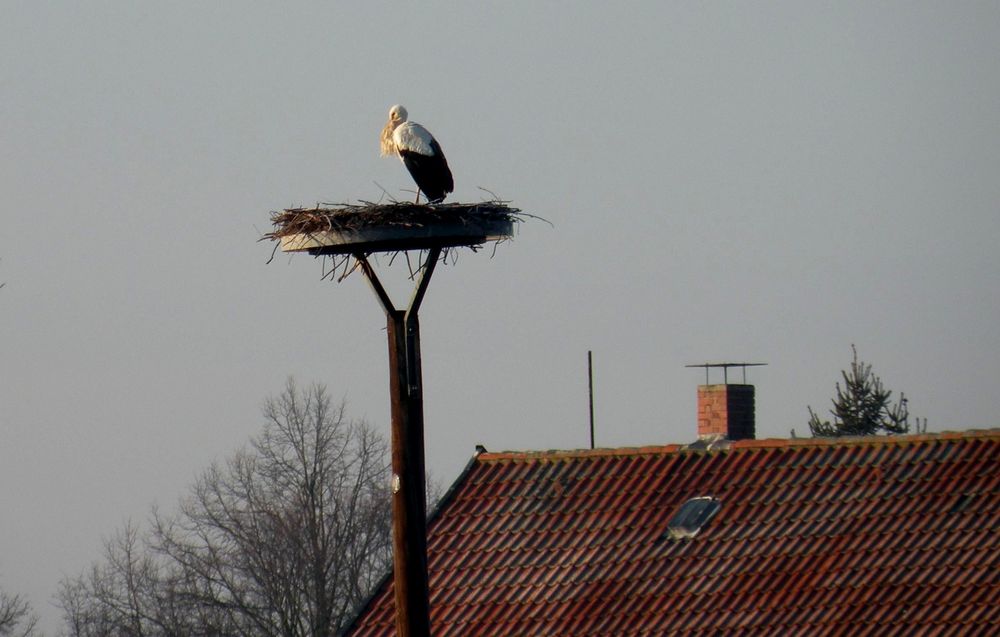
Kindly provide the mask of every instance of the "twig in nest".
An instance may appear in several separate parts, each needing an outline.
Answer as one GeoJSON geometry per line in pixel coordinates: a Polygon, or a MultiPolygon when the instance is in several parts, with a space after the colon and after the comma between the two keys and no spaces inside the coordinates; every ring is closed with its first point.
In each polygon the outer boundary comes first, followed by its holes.
{"type": "Polygon", "coordinates": [[[342,261],[344,265],[344,272],[337,280],[338,283],[343,281],[351,274],[360,269],[360,261],[350,256],[345,256],[342,261]],[[353,259],[353,267],[348,268],[348,267],[353,259]]]}
{"type": "MultiPolygon", "coordinates": [[[[413,266],[410,260],[409,251],[406,251],[405,256],[407,267],[409,274],[409,279],[412,280],[414,276],[413,266]]],[[[421,253],[422,255],[422,250],[421,253]]]]}
{"type": "Polygon", "coordinates": [[[270,257],[266,262],[266,264],[270,264],[273,260],[280,245],[279,243],[275,243],[270,257]]]}

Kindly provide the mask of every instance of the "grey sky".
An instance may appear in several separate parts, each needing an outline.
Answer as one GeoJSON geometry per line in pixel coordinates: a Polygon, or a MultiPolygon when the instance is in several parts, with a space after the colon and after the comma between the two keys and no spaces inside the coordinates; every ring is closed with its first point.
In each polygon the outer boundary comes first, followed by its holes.
{"type": "MultiPolygon", "coordinates": [[[[0,234],[0,484],[0,587],[28,595],[54,633],[59,613],[47,605],[61,576],[76,573],[99,555],[100,540],[129,518],[143,521],[152,502],[169,509],[200,469],[230,453],[259,429],[261,400],[280,390],[287,375],[324,384],[348,401],[350,414],[388,428],[387,359],[382,312],[359,275],[339,285],[320,280],[321,263],[305,256],[269,258],[268,212],[287,206],[380,197],[379,184],[402,198],[412,183],[399,161],[378,158],[378,135],[390,104],[401,103],[439,138],[456,177],[455,201],[479,200],[487,188],[555,224],[525,223],[514,241],[438,269],[421,312],[429,468],[449,484],[481,442],[490,449],[575,448],[587,445],[586,350],[595,350],[598,444],[608,446],[687,442],[695,436],[695,389],[704,375],[683,365],[718,359],[764,361],[770,366],[753,370],[760,438],[806,433],[807,404],[825,411],[853,342],[890,388],[907,392],[912,413],[929,419],[932,430],[996,427],[995,386],[1000,374],[997,282],[1000,277],[1000,3],[556,3],[306,3],[4,2],[0,31],[0,234]]],[[[396,295],[409,294],[397,263],[396,295]]]]}

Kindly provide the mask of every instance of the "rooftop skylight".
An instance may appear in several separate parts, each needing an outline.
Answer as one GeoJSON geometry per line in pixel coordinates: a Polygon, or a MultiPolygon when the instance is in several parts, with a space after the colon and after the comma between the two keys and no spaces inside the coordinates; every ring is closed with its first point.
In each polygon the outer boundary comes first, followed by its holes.
{"type": "Polygon", "coordinates": [[[717,512],[721,505],[720,501],[710,496],[691,498],[680,507],[669,522],[665,537],[672,539],[678,539],[691,538],[698,534],[703,527],[717,512]]]}

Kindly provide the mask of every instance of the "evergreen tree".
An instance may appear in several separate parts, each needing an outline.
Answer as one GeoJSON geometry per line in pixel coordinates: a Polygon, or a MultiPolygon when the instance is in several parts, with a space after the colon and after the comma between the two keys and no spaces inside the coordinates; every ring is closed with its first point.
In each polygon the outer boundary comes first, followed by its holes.
{"type": "Polygon", "coordinates": [[[843,387],[838,381],[832,411],[833,421],[824,421],[812,410],[811,406],[807,407],[810,415],[809,426],[813,436],[818,437],[873,435],[883,432],[895,434],[906,434],[910,429],[906,396],[901,391],[899,401],[892,405],[890,400],[892,391],[884,388],[880,378],[872,373],[871,365],[858,360],[856,348],[852,343],[853,358],[850,369],[842,371],[843,387]]]}

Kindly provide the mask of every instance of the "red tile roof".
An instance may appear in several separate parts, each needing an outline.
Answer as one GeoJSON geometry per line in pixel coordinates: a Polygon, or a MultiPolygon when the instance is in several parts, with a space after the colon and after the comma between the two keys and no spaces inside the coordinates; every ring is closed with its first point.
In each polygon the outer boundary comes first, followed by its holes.
{"type": "MultiPolygon", "coordinates": [[[[474,458],[434,517],[428,535],[432,622],[434,635],[573,635],[770,634],[849,635],[1000,634],[1000,430],[893,437],[739,441],[706,451],[674,446],[585,451],[483,453],[474,458]],[[684,501],[701,495],[719,498],[722,507],[694,538],[674,540],[665,535],[668,522],[684,501]]],[[[353,625],[351,635],[394,635],[394,612],[390,578],[353,625]]]]}

